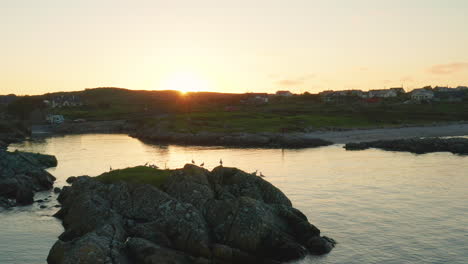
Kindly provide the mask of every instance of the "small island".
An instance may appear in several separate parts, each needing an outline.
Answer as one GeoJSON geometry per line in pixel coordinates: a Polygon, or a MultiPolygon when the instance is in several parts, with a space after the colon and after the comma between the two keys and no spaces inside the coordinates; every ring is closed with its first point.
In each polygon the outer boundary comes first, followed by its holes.
{"type": "Polygon", "coordinates": [[[420,154],[435,152],[450,152],[456,154],[468,154],[468,138],[412,138],[411,139],[383,140],[355,143],[348,143],[343,147],[347,150],[364,150],[370,148],[376,148],[391,151],[405,151],[420,154]]]}
{"type": "Polygon", "coordinates": [[[291,201],[277,188],[260,177],[237,169],[219,166],[210,171],[188,163],[184,168],[173,170],[163,170],[142,166],[107,172],[97,177],[80,176],[67,179],[72,185],[63,189],[58,199],[62,206],[55,216],[62,219],[65,230],[51,250],[47,260],[49,264],[74,263],[156,263],[170,261],[170,263],[278,263],[302,258],[308,254],[327,254],[336,244],[333,239],[323,236],[318,228],[309,223],[305,215],[293,207],[291,201]]]}

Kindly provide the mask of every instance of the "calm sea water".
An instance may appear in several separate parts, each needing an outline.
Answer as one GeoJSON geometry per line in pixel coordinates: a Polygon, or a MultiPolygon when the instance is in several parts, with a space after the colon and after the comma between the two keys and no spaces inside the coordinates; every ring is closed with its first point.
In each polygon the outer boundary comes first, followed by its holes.
{"type": "MultiPolygon", "coordinates": [[[[437,153],[418,155],[408,153],[373,150],[353,152],[345,151],[341,145],[301,150],[244,149],[202,147],[162,146],[146,144],[125,135],[77,135],[51,138],[13,145],[9,148],[56,155],[59,162],[58,167],[48,170],[58,178],[55,186],[64,186],[66,177],[81,175],[93,176],[109,170],[144,164],[148,162],[162,167],[177,168],[194,160],[199,164],[203,162],[210,169],[216,166],[222,157],[225,166],[235,166],[250,172],[258,170],[266,175],[266,179],[278,187],[289,196],[295,206],[306,214],[311,222],[320,228],[323,234],[336,239],[340,244],[327,256],[305,258],[300,263],[468,263],[468,156],[459,156],[448,153],[437,153]]],[[[55,196],[48,191],[36,195],[36,199],[49,198],[48,209],[40,209],[37,204],[0,213],[0,263],[5,264],[13,263],[30,264],[44,263],[49,250],[63,229],[59,221],[50,216],[58,209],[51,207],[56,204],[55,196]]]]}

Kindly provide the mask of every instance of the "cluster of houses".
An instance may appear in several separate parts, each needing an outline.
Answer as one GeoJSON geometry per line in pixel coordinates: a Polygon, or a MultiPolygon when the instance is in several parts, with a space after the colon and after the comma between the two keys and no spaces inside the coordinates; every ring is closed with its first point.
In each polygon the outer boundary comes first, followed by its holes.
{"type": "Polygon", "coordinates": [[[278,91],[274,94],[262,93],[247,93],[247,98],[241,101],[242,104],[264,104],[268,103],[271,98],[278,97],[290,97],[294,95],[290,91],[282,90],[283,91],[278,91]]]}
{"type": "Polygon", "coordinates": [[[455,88],[445,87],[438,87],[433,88],[431,87],[426,87],[418,89],[415,89],[408,93],[401,87],[394,88],[364,91],[358,90],[328,91],[324,91],[318,94],[326,102],[333,102],[339,99],[355,97],[360,98],[368,102],[376,102],[384,98],[403,97],[410,100],[409,101],[419,102],[430,101],[448,101],[453,102],[462,101],[468,91],[468,86],[459,86],[455,88]]]}
{"type": "Polygon", "coordinates": [[[56,96],[52,98],[43,101],[49,107],[53,108],[72,107],[82,106],[84,104],[83,103],[79,96],[71,95],[59,95],[61,96],[56,96]]]}

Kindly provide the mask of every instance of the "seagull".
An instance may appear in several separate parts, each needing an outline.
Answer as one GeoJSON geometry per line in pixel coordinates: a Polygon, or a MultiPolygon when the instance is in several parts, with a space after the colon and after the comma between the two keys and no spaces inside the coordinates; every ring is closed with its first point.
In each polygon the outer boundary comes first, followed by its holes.
{"type": "Polygon", "coordinates": [[[110,171],[112,171],[112,167],[110,165],[110,171]]]}
{"type": "Polygon", "coordinates": [[[146,162],[144,166],[148,166],[148,162],[146,162]]]}
{"type": "Polygon", "coordinates": [[[204,165],[204,162],[200,164],[201,167],[205,166],[204,165]]]}
{"type": "Polygon", "coordinates": [[[223,166],[223,162],[221,158],[219,162],[221,166],[223,166]]]}
{"type": "Polygon", "coordinates": [[[254,171],[256,172],[250,173],[254,176],[258,176],[257,175],[258,170],[254,171]]]}
{"type": "Polygon", "coordinates": [[[192,164],[195,164],[195,162],[192,158],[192,164]]]}
{"type": "Polygon", "coordinates": [[[265,177],[261,171],[259,176],[261,177],[265,177]]]}

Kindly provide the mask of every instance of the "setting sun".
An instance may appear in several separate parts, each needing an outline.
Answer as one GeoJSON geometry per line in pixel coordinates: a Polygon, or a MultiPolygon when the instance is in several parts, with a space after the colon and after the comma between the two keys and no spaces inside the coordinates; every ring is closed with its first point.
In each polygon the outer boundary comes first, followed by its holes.
{"type": "Polygon", "coordinates": [[[195,74],[188,72],[179,72],[170,76],[161,83],[160,89],[165,90],[175,90],[179,91],[183,93],[191,92],[206,91],[210,91],[211,87],[210,82],[206,80],[195,74]]]}

